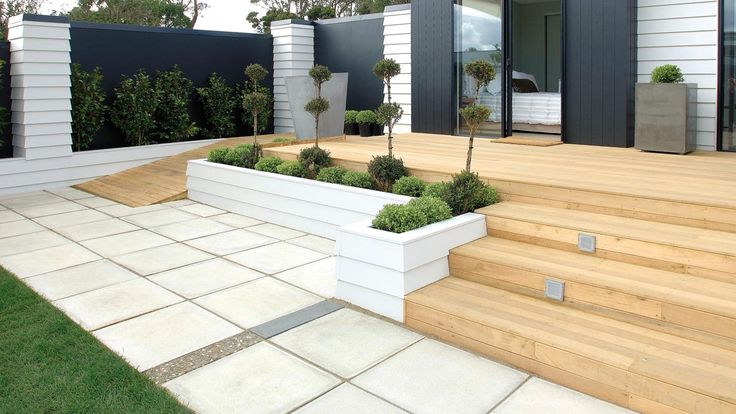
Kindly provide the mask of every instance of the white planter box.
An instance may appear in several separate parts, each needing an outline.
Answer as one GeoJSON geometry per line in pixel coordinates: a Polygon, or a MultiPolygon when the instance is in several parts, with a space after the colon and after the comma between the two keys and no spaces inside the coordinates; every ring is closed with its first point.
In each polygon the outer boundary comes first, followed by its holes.
{"type": "Polygon", "coordinates": [[[371,227],[371,220],[366,220],[341,227],[337,233],[337,284],[336,297],[340,299],[401,322],[404,322],[404,296],[449,275],[448,255],[451,249],[483,237],[487,235],[485,216],[473,213],[469,213],[415,230],[399,234],[378,230],[371,227]]]}
{"type": "Polygon", "coordinates": [[[329,238],[335,239],[337,229],[344,225],[373,218],[385,204],[404,204],[409,201],[410,197],[299,178],[208,162],[204,160],[189,161],[187,172],[188,179],[187,184],[189,199],[273,223],[329,238]]]}

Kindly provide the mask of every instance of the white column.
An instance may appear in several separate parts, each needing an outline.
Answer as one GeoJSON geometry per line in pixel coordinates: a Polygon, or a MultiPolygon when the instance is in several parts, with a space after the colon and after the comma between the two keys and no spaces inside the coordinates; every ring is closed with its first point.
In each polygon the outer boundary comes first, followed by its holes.
{"type": "Polygon", "coordinates": [[[397,122],[394,132],[411,132],[411,15],[410,4],[385,7],[383,26],[384,58],[392,58],[401,65],[401,74],[392,80],[392,101],[399,103],[404,111],[404,116],[397,122]]]}
{"type": "Polygon", "coordinates": [[[70,36],[68,18],[50,16],[18,15],[10,18],[8,36],[10,43],[10,63],[12,111],[11,119],[12,127],[14,156],[28,159],[49,158],[72,155],[71,125],[70,36]]]}
{"type": "Polygon", "coordinates": [[[294,128],[292,116],[288,101],[284,78],[290,76],[296,76],[307,75],[309,70],[314,64],[314,27],[308,21],[292,20],[272,21],[271,28],[271,33],[273,37],[273,56],[274,64],[273,68],[274,116],[274,133],[283,133],[294,132],[294,128]]]}

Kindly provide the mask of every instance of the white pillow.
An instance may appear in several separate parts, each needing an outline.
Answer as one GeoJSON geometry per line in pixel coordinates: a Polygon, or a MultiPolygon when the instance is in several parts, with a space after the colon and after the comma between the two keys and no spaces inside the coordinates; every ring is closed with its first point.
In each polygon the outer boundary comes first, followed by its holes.
{"type": "Polygon", "coordinates": [[[532,81],[537,89],[538,91],[539,89],[536,79],[534,75],[522,72],[514,71],[512,73],[512,78],[515,79],[527,79],[532,81]]]}

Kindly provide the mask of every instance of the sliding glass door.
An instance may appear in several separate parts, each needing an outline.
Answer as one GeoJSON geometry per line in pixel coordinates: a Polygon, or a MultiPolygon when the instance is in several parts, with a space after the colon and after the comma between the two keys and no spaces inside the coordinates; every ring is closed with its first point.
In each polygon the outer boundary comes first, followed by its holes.
{"type": "Polygon", "coordinates": [[[722,0],[722,10],[721,69],[721,73],[719,83],[721,110],[721,130],[720,149],[726,151],[736,151],[736,0],[722,0]]]}

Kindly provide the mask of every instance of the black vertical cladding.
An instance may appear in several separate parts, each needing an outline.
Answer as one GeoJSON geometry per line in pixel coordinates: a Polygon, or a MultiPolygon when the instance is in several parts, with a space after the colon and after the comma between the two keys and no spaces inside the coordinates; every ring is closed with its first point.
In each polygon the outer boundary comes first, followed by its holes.
{"type": "Polygon", "coordinates": [[[420,0],[411,2],[411,19],[412,29],[411,33],[412,73],[412,131],[428,133],[450,134],[454,132],[456,114],[455,101],[455,88],[453,58],[453,0],[420,0]]]}
{"type": "MultiPolygon", "coordinates": [[[[195,87],[205,86],[211,73],[216,72],[232,84],[245,82],[244,69],[250,63],[259,63],[273,73],[272,37],[268,35],[177,29],[71,22],[71,58],[73,63],[79,63],[85,71],[100,66],[104,76],[103,86],[108,95],[108,104],[112,103],[113,89],[118,86],[122,75],[131,75],[143,68],[152,76],[158,71],[170,70],[173,65],[178,65],[187,77],[193,81],[195,87]]],[[[92,149],[126,146],[124,136],[108,122],[93,141],[92,149]]],[[[193,121],[202,126],[205,122],[196,93],[192,97],[191,113],[193,121]]],[[[236,135],[249,135],[253,130],[242,125],[238,118],[236,135]]],[[[264,85],[272,86],[272,75],[264,80],[264,85]]],[[[272,131],[272,119],[268,132],[272,131]]]]}
{"type": "Polygon", "coordinates": [[[383,19],[382,14],[368,15],[314,22],[315,32],[315,63],[326,66],[334,73],[348,73],[348,90],[346,108],[355,110],[374,109],[383,102],[383,84],[372,72],[373,67],[377,61],[383,58],[383,19]]]}
{"type": "Polygon", "coordinates": [[[6,112],[7,118],[0,121],[5,123],[2,134],[0,137],[0,158],[12,157],[12,133],[10,121],[11,111],[11,105],[10,72],[10,46],[8,41],[4,40],[0,40],[0,60],[5,62],[2,69],[2,76],[0,90],[0,107],[6,108],[6,112]]]}
{"type": "Polygon", "coordinates": [[[569,143],[623,147],[633,146],[634,104],[634,86],[636,82],[636,0],[564,0],[565,4],[565,43],[564,104],[565,141],[569,143]]]}

